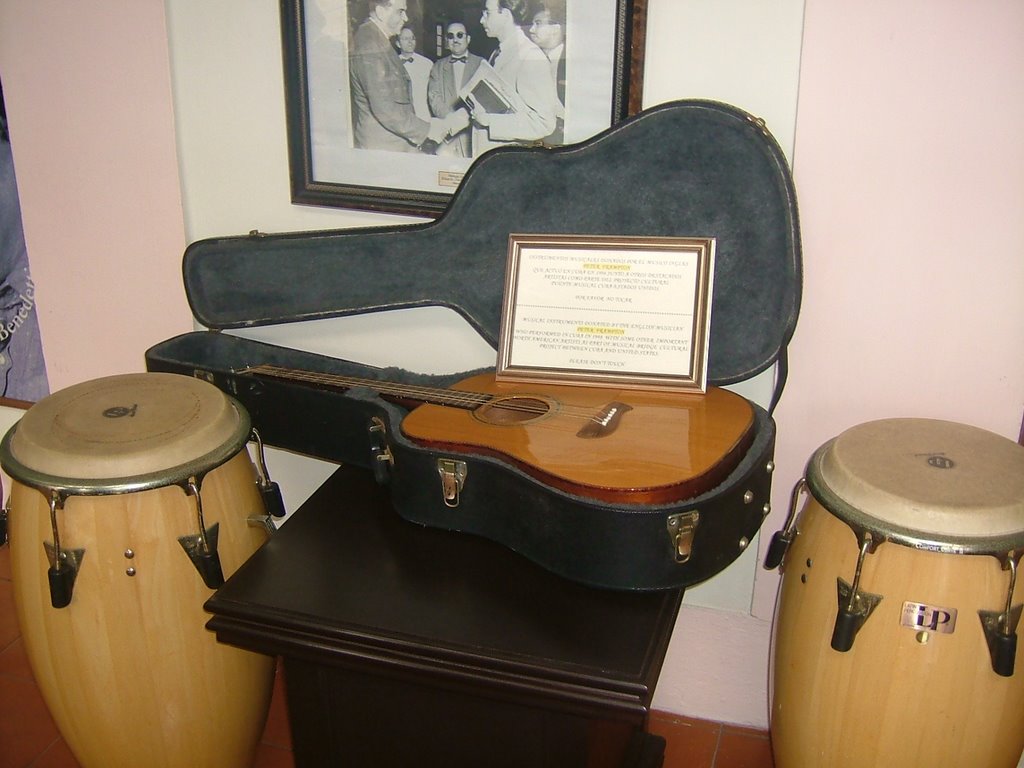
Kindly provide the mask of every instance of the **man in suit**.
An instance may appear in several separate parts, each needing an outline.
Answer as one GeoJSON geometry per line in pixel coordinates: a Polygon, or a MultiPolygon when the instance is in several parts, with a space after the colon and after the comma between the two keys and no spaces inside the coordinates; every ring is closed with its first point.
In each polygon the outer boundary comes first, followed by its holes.
{"type": "Polygon", "coordinates": [[[555,80],[558,99],[558,110],[556,114],[556,130],[544,140],[546,144],[559,145],[564,143],[565,94],[566,80],[565,41],[565,0],[540,0],[529,29],[529,37],[545,54],[550,63],[552,75],[555,80]]]}
{"type": "Polygon", "coordinates": [[[401,31],[398,38],[399,57],[410,77],[414,110],[417,116],[428,122],[431,116],[427,99],[427,90],[430,73],[434,62],[416,51],[417,37],[410,27],[404,27],[401,31]]]}
{"type": "Polygon", "coordinates": [[[440,142],[448,132],[448,126],[440,119],[423,120],[414,111],[410,79],[391,41],[408,21],[406,0],[369,0],[369,17],[356,31],[350,56],[350,79],[354,145],[358,148],[407,152],[419,150],[427,141],[440,142]]]}
{"type": "Polygon", "coordinates": [[[473,109],[473,122],[482,130],[474,131],[474,153],[503,144],[537,142],[555,131],[558,99],[548,59],[537,45],[530,40],[522,29],[528,9],[529,0],[486,0],[481,22],[487,35],[498,40],[499,47],[492,63],[494,69],[514,96],[513,111],[497,114],[488,113],[480,109],[473,109]]]}
{"type": "MultiPolygon", "coordinates": [[[[464,23],[455,21],[447,25],[445,36],[445,43],[451,54],[434,63],[430,74],[427,91],[428,101],[431,113],[438,117],[445,117],[457,110],[463,108],[458,90],[471,79],[483,60],[481,57],[468,51],[471,38],[464,23]]],[[[437,149],[439,154],[463,157],[472,157],[471,132],[467,125],[465,130],[459,131],[437,149]]]]}

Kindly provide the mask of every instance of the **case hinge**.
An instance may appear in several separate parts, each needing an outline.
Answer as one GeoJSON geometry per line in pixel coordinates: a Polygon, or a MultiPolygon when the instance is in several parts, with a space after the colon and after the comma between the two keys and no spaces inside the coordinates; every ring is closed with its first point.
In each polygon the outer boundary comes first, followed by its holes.
{"type": "Polygon", "coordinates": [[[462,461],[442,458],[437,460],[437,467],[441,482],[443,500],[446,506],[453,508],[459,505],[460,496],[468,471],[466,463],[462,461]]]}
{"type": "Polygon", "coordinates": [[[694,538],[700,519],[699,511],[691,509],[691,511],[673,514],[667,518],[667,528],[672,545],[673,555],[677,563],[686,563],[691,557],[694,538]]]}

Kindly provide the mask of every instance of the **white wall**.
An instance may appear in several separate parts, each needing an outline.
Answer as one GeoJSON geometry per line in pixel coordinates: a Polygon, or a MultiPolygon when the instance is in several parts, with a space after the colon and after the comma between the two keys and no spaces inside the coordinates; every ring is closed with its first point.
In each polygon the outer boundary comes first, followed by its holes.
{"type": "MultiPolygon", "coordinates": [[[[183,198],[189,239],[258,229],[269,231],[343,227],[411,219],[290,205],[280,60],[265,53],[276,48],[280,33],[275,10],[241,13],[242,0],[217,4],[181,0],[167,4],[183,198]]],[[[681,97],[709,98],[735,103],[764,118],[788,153],[793,149],[803,1],[789,0],[768,6],[741,1],[679,4],[654,0],[650,4],[644,104],[650,105],[681,97]],[[690,66],[680,65],[680,47],[690,66]]],[[[761,725],[765,722],[767,620],[749,616],[759,555],[755,546],[725,573],[688,594],[654,704],[659,708],[761,725]],[[722,701],[721,674],[739,664],[751,665],[752,678],[739,696],[724,694],[740,707],[708,710],[701,703],[707,693],[722,701]],[[687,658],[713,658],[711,666],[690,664],[687,658]],[[724,617],[702,611],[708,607],[728,612],[724,617]],[[720,631],[742,642],[723,643],[720,631]],[[731,646],[736,652],[727,657],[722,649],[731,646]]],[[[375,330],[367,336],[360,325],[343,320],[331,327],[344,329],[344,339],[329,338],[317,349],[373,364],[397,363],[422,371],[460,370],[448,361],[416,359],[423,349],[471,347],[468,328],[452,315],[420,321],[420,332],[452,339],[447,344],[422,344],[410,335],[406,323],[384,344],[380,344],[381,317],[374,318],[375,330]]],[[[310,347],[309,331],[289,328],[246,334],[254,337],[310,347]]],[[[330,469],[318,464],[301,475],[306,486],[330,469]]],[[[482,349],[473,365],[494,365],[494,350],[482,349]]]]}
{"type": "MultiPolygon", "coordinates": [[[[804,305],[792,350],[790,383],[776,414],[779,430],[773,512],[765,530],[778,528],[789,493],[811,451],[845,426],[888,415],[930,415],[973,423],[1016,438],[1024,402],[1024,222],[1024,147],[1018,138],[1024,104],[1024,5],[1014,0],[870,0],[855,5],[807,0],[805,15],[796,0],[651,0],[645,104],[694,95],[732,102],[763,117],[793,158],[801,207],[806,269],[804,305]]],[[[96,0],[84,5],[46,0],[6,0],[0,4],[0,66],[10,117],[31,262],[38,289],[43,342],[53,390],[95,376],[142,367],[145,347],[192,327],[180,284],[180,258],[185,242],[210,235],[408,222],[408,218],[292,206],[288,194],[277,0],[165,0],[149,0],[96,0]]],[[[770,621],[777,577],[745,563],[756,583],[747,611],[688,605],[681,615],[655,700],[655,707],[691,716],[764,726],[770,621]]]]}

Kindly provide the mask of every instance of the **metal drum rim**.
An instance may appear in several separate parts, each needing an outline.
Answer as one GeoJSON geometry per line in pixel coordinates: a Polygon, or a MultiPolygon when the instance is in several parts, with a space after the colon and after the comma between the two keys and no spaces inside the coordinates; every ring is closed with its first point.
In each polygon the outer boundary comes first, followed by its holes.
{"type": "Polygon", "coordinates": [[[881,520],[848,502],[835,493],[822,476],[821,467],[823,461],[838,437],[831,439],[815,451],[808,463],[805,478],[810,493],[827,511],[848,525],[857,534],[869,531],[876,545],[886,541],[919,550],[961,555],[989,555],[1000,556],[1024,548],[1024,530],[1011,534],[988,536],[964,536],[956,537],[939,534],[930,534],[881,520]]]}
{"type": "Polygon", "coordinates": [[[207,473],[224,464],[236,455],[247,443],[252,430],[251,419],[247,411],[231,395],[223,395],[236,414],[238,422],[234,432],[222,445],[187,462],[156,471],[127,477],[79,478],[55,475],[39,471],[27,466],[14,457],[11,451],[11,442],[17,431],[20,420],[9,429],[0,443],[0,466],[12,479],[45,493],[55,492],[64,496],[93,496],[127,494],[175,485],[184,485],[192,478],[199,480],[207,473]]]}

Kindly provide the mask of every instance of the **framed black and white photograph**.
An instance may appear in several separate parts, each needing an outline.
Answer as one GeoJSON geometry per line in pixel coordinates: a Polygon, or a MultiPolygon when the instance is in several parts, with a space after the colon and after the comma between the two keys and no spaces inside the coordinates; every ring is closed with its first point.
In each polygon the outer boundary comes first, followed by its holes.
{"type": "Polygon", "coordinates": [[[440,215],[472,162],[491,149],[509,145],[554,147],[583,141],[640,109],[646,0],[281,0],[281,11],[291,193],[293,203],[429,216],[440,215]]]}

